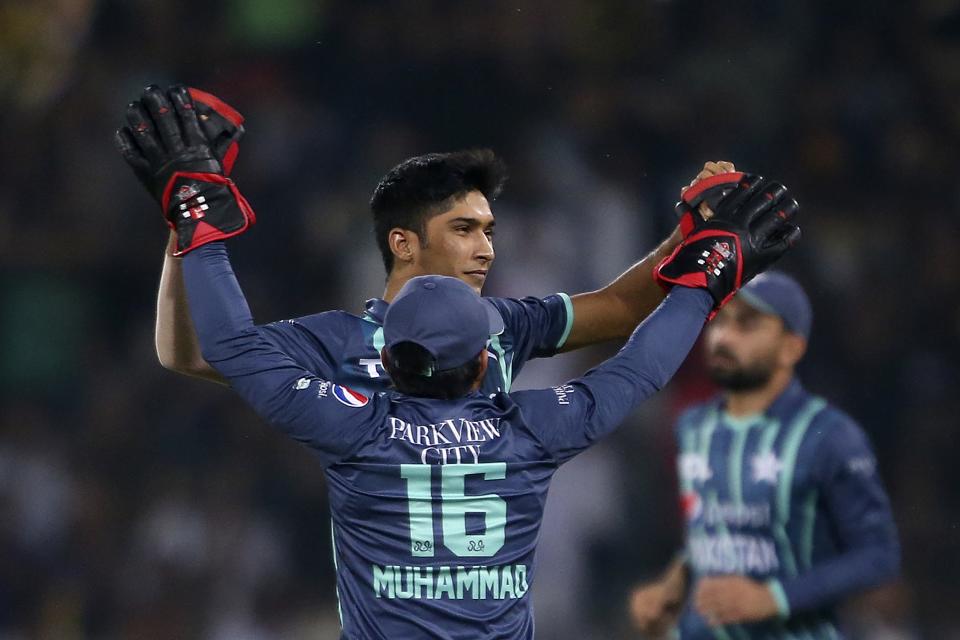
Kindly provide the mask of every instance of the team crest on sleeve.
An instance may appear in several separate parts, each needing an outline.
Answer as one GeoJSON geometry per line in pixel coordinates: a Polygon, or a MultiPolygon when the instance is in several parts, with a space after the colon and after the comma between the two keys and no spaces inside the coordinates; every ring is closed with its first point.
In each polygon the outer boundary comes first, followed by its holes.
{"type": "Polygon", "coordinates": [[[358,392],[341,385],[335,384],[332,387],[334,397],[341,403],[349,407],[356,408],[365,406],[369,401],[368,397],[358,392]]]}

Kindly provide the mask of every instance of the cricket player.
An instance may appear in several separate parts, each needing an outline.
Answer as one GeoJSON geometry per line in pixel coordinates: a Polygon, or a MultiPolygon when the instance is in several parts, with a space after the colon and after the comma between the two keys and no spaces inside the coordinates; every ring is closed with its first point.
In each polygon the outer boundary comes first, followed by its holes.
{"type": "MultiPolygon", "coordinates": [[[[288,355],[317,374],[365,392],[388,389],[389,382],[379,355],[383,345],[383,319],[387,306],[406,281],[418,275],[435,274],[458,277],[479,293],[494,262],[493,236],[495,221],[489,204],[500,192],[506,178],[504,166],[490,150],[424,155],[407,160],[390,171],[377,186],[371,201],[377,242],[387,274],[384,296],[367,301],[364,314],[330,311],[270,324],[262,328],[288,355]]],[[[216,234],[226,238],[246,231],[256,218],[228,176],[237,157],[237,142],[243,131],[241,115],[213,95],[180,86],[164,91],[152,85],[126,109],[127,125],[117,132],[117,145],[137,175],[166,211],[171,201],[197,222],[197,240],[216,234]],[[221,200],[237,195],[242,216],[236,220],[219,220],[214,201],[198,202],[190,192],[165,193],[153,184],[151,167],[170,163],[217,174],[225,180],[219,191],[221,200]],[[197,131],[188,131],[179,114],[184,111],[197,111],[197,131]]],[[[665,295],[652,276],[653,268],[675,248],[685,233],[679,228],[656,250],[603,289],[570,297],[562,292],[542,298],[491,298],[505,321],[505,331],[492,339],[489,350],[492,361],[482,387],[487,392],[508,391],[527,360],[613,339],[627,339],[634,327],[658,305],[665,295]]],[[[224,383],[224,378],[203,359],[187,308],[183,286],[181,256],[191,240],[173,233],[164,261],[157,302],[156,345],[161,364],[175,371],[224,383]]],[[[691,185],[712,179],[735,183],[740,175],[729,162],[707,163],[691,185]]],[[[712,195],[700,189],[688,189],[688,203],[707,214],[712,195]]]]}
{"type": "Polygon", "coordinates": [[[898,574],[900,557],[896,529],[867,436],[852,418],[804,389],[793,370],[806,351],[812,318],[810,302],[798,283],[782,272],[766,272],[747,284],[710,324],[706,332],[707,364],[711,378],[724,390],[719,398],[686,411],[678,421],[680,499],[686,520],[686,548],[659,579],[634,591],[630,609],[637,627],[653,636],[662,635],[679,620],[679,636],[684,639],[824,639],[840,637],[834,621],[834,607],[849,594],[893,579],[898,574]]]}
{"type": "MultiPolygon", "coordinates": [[[[656,269],[657,284],[673,291],[613,358],[582,377],[555,388],[511,393],[483,388],[495,356],[489,346],[507,330],[503,305],[483,297],[461,277],[413,276],[397,291],[378,326],[381,362],[396,390],[366,393],[318,374],[285,351],[298,339],[282,340],[274,327],[256,327],[221,241],[248,228],[254,214],[212,151],[216,138],[205,128],[186,90],[171,95],[177,129],[163,131],[164,152],[135,165],[142,180],[159,201],[176,233],[190,313],[205,361],[270,424],[314,450],[325,473],[330,499],[343,639],[409,638],[533,638],[533,624],[529,588],[535,574],[534,554],[549,481],[558,466],[614,429],[631,410],[666,383],[684,359],[707,318],[716,313],[742,284],[771,264],[795,242],[800,231],[792,221],[799,207],[782,185],[745,174],[725,183],[710,220],[686,218],[684,239],[656,269]]],[[[300,330],[299,340],[311,340],[311,332],[300,330]]],[[[340,335],[349,344],[349,329],[340,335]]]]}

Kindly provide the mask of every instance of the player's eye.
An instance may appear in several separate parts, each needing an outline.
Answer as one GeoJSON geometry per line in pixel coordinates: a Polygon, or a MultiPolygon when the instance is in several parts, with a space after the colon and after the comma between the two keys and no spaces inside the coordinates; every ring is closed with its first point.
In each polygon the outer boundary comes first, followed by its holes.
{"type": "Polygon", "coordinates": [[[484,232],[487,237],[492,240],[494,238],[495,234],[494,230],[491,228],[487,228],[484,232]]]}

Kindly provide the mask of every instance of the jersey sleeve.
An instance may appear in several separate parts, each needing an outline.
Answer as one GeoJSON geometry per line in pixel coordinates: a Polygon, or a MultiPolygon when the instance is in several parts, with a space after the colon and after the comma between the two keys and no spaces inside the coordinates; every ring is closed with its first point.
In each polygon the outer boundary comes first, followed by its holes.
{"type": "Polygon", "coordinates": [[[663,302],[635,331],[619,353],[581,377],[555,388],[520,392],[511,395],[524,412],[527,424],[554,459],[561,463],[573,457],[612,431],[644,400],[664,386],[677,370],[694,344],[713,305],[712,299],[705,291],[675,287],[663,302]]]}
{"type": "Polygon", "coordinates": [[[514,367],[517,371],[522,363],[532,358],[552,356],[564,345],[572,327],[573,321],[573,308],[569,296],[563,292],[542,298],[530,297],[521,299],[503,298],[488,298],[499,310],[504,321],[505,330],[512,337],[514,348],[514,367]]]}
{"type": "Polygon", "coordinates": [[[343,338],[341,314],[334,312],[324,312],[305,317],[274,322],[259,327],[262,335],[270,340],[285,354],[301,366],[319,376],[329,379],[335,378],[339,360],[338,356],[339,346],[343,344],[343,338]]]}
{"type": "Polygon", "coordinates": [[[292,437],[314,449],[325,466],[335,463],[356,449],[382,417],[384,398],[376,396],[372,399],[323,379],[296,362],[286,354],[254,324],[248,306],[234,274],[222,241],[205,245],[186,255],[183,260],[184,277],[191,314],[204,358],[229,381],[230,385],[260,416],[292,437]]]}
{"type": "Polygon", "coordinates": [[[827,415],[828,424],[822,425],[825,433],[816,450],[815,478],[826,509],[840,541],[840,554],[815,564],[807,571],[773,586],[782,613],[814,609],[831,604],[855,591],[880,584],[895,577],[899,572],[900,552],[896,529],[888,498],[878,475],[875,457],[865,434],[853,420],[841,414],[827,415]]]}

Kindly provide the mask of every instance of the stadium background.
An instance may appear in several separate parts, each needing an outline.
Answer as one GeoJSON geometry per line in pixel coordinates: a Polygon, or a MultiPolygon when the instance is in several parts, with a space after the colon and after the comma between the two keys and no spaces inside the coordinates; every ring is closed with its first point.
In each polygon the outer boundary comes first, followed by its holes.
{"type": "MultiPolygon", "coordinates": [[[[864,638],[959,637],[957,417],[960,413],[957,175],[960,128],[960,20],[956,1],[599,2],[586,0],[364,2],[297,0],[154,1],[39,0],[0,4],[0,542],[0,638],[333,638],[337,627],[326,498],[321,475],[309,453],[268,430],[225,389],[173,375],[156,364],[152,334],[155,292],[167,230],[111,144],[125,105],[147,83],[187,82],[222,96],[247,116],[247,130],[235,176],[261,218],[252,232],[232,244],[235,263],[259,322],[334,308],[356,310],[383,289],[366,203],[377,178],[401,159],[428,151],[490,145],[508,161],[513,176],[496,209],[498,260],[486,292],[501,296],[577,292],[605,284],[670,230],[676,191],[709,159],[728,159],[786,181],[802,201],[803,245],[782,264],[808,286],[817,315],[803,380],[861,420],[875,442],[901,530],[905,562],[903,583],[848,609],[850,622],[864,638]]],[[[680,539],[673,483],[670,420],[681,405],[710,391],[697,366],[687,366],[675,382],[610,439],[560,472],[545,525],[536,594],[541,639],[630,638],[624,604],[631,585],[661,568],[680,539]]],[[[520,378],[524,386],[557,383],[612,351],[612,347],[535,363],[520,378]]]]}

